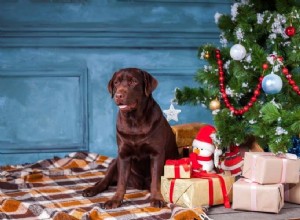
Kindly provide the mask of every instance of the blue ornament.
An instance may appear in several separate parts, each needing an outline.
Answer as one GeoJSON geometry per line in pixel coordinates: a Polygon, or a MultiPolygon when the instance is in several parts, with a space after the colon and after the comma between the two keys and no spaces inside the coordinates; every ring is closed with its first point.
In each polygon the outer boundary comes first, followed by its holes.
{"type": "Polygon", "coordinates": [[[280,92],[282,88],[282,79],[277,75],[272,72],[271,74],[266,75],[263,79],[262,84],[262,88],[266,94],[275,94],[280,92]]]}
{"type": "Polygon", "coordinates": [[[292,145],[288,150],[288,152],[293,154],[297,155],[298,158],[300,158],[300,138],[296,136],[295,136],[293,137],[292,138],[292,145]]]}

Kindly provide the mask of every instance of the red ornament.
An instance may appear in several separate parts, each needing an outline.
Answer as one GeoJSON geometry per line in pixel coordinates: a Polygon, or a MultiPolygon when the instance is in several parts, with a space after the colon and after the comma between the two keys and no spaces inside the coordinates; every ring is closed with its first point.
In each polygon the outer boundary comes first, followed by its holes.
{"type": "Polygon", "coordinates": [[[262,67],[263,67],[264,70],[267,70],[269,66],[268,65],[267,63],[264,63],[262,67]]]}
{"type": "Polygon", "coordinates": [[[290,26],[286,28],[285,31],[286,35],[290,37],[292,37],[296,34],[296,30],[295,27],[291,26],[290,26]]]}

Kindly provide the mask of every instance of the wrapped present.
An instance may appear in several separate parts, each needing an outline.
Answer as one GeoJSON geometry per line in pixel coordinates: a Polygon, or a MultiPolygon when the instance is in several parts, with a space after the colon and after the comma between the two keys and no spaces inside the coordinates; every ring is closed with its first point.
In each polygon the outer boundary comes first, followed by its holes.
{"type": "Polygon", "coordinates": [[[203,206],[208,205],[210,206],[215,205],[224,204],[226,208],[230,208],[230,202],[232,197],[231,188],[234,181],[234,177],[230,176],[222,176],[215,174],[207,174],[210,175],[215,175],[215,177],[194,178],[188,179],[168,179],[164,177],[161,178],[161,192],[166,202],[168,202],[188,208],[194,208],[203,206]]]}
{"type": "Polygon", "coordinates": [[[242,176],[249,179],[254,182],[262,184],[289,183],[299,183],[299,178],[300,160],[294,155],[290,154],[286,154],[276,155],[272,153],[262,152],[245,152],[244,163],[242,176]]]}
{"type": "Polygon", "coordinates": [[[183,159],[175,160],[167,160],[164,167],[164,176],[167,178],[190,178],[191,176],[190,159],[188,158],[181,158],[183,159]]]}
{"type": "Polygon", "coordinates": [[[299,183],[295,184],[284,184],[284,200],[288,202],[300,204],[300,174],[299,176],[299,183]]]}
{"type": "Polygon", "coordinates": [[[191,146],[194,139],[200,128],[206,124],[196,122],[194,123],[190,123],[174,125],[173,124],[172,128],[174,135],[175,133],[176,143],[178,147],[179,154],[182,155],[182,154],[184,147],[189,146],[191,146]]]}
{"type": "Polygon", "coordinates": [[[233,198],[232,207],[233,209],[253,211],[268,212],[275,213],[279,213],[284,204],[284,191],[283,184],[273,184],[263,185],[256,183],[250,181],[249,179],[242,178],[233,184],[233,198]]]}

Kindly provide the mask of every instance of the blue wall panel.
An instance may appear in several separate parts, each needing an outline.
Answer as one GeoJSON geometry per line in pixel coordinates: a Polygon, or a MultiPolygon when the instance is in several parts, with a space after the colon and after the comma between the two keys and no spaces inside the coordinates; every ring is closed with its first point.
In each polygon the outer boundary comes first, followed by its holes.
{"type": "MultiPolygon", "coordinates": [[[[215,12],[229,12],[229,2],[218,0],[198,0],[190,1],[168,0],[113,0],[109,1],[81,0],[16,0],[14,1],[0,1],[0,16],[0,165],[30,162],[55,156],[63,156],[69,152],[84,150],[110,156],[116,156],[115,124],[117,109],[107,90],[107,83],[114,72],[123,67],[138,67],[146,70],[159,80],[159,85],[153,94],[162,109],[168,109],[173,98],[175,88],[186,85],[197,86],[193,79],[195,73],[203,64],[197,57],[197,46],[206,43],[217,43],[219,34],[214,21],[215,12]]],[[[178,122],[170,121],[171,125],[196,121],[212,123],[211,111],[198,106],[179,106],[175,104],[175,108],[182,110],[178,122]]]]}
{"type": "Polygon", "coordinates": [[[71,70],[67,71],[57,70],[58,71],[50,70],[34,70],[19,72],[7,71],[0,74],[0,113],[1,117],[0,126],[0,153],[56,152],[70,150],[88,150],[87,135],[88,135],[87,128],[87,74],[86,70],[71,70]]]}

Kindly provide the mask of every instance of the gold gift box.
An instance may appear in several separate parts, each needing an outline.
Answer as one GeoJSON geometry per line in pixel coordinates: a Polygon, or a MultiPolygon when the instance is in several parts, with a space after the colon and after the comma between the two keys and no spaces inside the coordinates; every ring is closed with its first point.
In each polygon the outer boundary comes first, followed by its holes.
{"type": "MultiPolygon", "coordinates": [[[[197,178],[192,178],[190,179],[176,179],[175,181],[173,193],[172,197],[173,203],[182,206],[182,207],[193,208],[209,205],[209,184],[207,179],[197,178]]],[[[222,191],[219,179],[217,178],[213,178],[213,205],[224,204],[222,191]]],[[[172,179],[169,179],[163,176],[161,179],[161,192],[165,201],[170,203],[170,191],[171,183],[172,179]]],[[[231,189],[235,179],[233,176],[222,176],[224,180],[228,197],[231,202],[232,196],[232,191],[231,189]]]]}
{"type": "MultiPolygon", "coordinates": [[[[180,163],[182,164],[167,164],[168,160],[164,166],[164,177],[169,178],[190,178],[191,176],[191,170],[190,161],[188,158],[184,158],[176,161],[183,161],[180,163]],[[178,176],[176,176],[176,170],[174,169],[178,169],[178,176]]],[[[177,162],[174,160],[169,160],[174,163],[176,163],[177,162]]]]}

